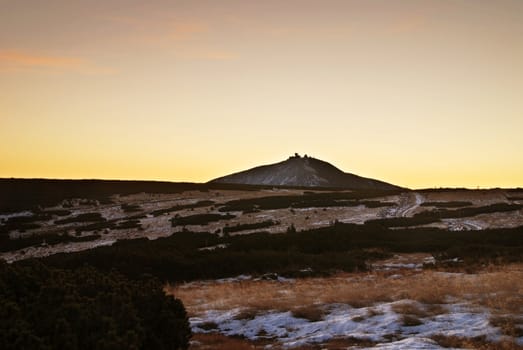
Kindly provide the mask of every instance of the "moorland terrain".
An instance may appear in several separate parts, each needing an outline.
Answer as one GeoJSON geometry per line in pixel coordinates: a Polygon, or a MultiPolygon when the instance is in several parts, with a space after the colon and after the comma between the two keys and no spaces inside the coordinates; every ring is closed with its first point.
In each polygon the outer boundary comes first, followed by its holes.
{"type": "MultiPolygon", "coordinates": [[[[96,327],[98,336],[110,328],[113,344],[143,348],[170,338],[164,326],[172,323],[171,333],[178,336],[170,348],[187,346],[192,331],[191,349],[310,348],[346,349],[351,348],[404,349],[482,348],[519,349],[523,346],[523,189],[470,190],[466,189],[350,189],[240,185],[217,183],[204,184],[81,180],[31,180],[1,179],[0,184],[0,258],[6,261],[1,266],[2,302],[12,305],[12,312],[1,319],[18,319],[18,327],[44,348],[64,341],[49,334],[67,334],[73,349],[93,347],[74,331],[75,327],[96,327]],[[127,327],[120,326],[122,310],[109,313],[110,320],[99,318],[84,319],[77,314],[81,308],[107,308],[105,294],[94,297],[102,304],[78,307],[77,313],[60,311],[65,299],[55,298],[56,314],[42,330],[34,326],[34,316],[22,306],[25,299],[45,297],[46,280],[65,298],[71,290],[61,291],[65,281],[78,297],[74,305],[93,299],[81,294],[99,284],[127,289],[126,299],[112,302],[133,312],[135,322],[127,327]],[[143,325],[150,321],[144,283],[151,283],[157,309],[167,304],[176,322],[170,322],[169,315],[146,331],[143,325]],[[75,288],[75,281],[87,279],[94,285],[75,288]],[[21,288],[13,279],[33,287],[21,288]]],[[[3,345],[13,344],[16,335],[4,335],[3,345]]]]}

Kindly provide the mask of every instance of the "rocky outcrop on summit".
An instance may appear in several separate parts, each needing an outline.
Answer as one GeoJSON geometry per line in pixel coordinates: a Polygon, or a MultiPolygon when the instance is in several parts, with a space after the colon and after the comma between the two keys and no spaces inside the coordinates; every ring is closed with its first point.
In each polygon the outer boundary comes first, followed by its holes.
{"type": "Polygon", "coordinates": [[[307,156],[302,157],[297,154],[286,160],[278,163],[256,167],[251,169],[211,180],[210,182],[219,183],[236,184],[259,185],[282,186],[317,187],[345,188],[350,189],[369,189],[390,190],[399,189],[400,187],[381,181],[358,176],[353,174],[344,172],[327,162],[307,156]]]}

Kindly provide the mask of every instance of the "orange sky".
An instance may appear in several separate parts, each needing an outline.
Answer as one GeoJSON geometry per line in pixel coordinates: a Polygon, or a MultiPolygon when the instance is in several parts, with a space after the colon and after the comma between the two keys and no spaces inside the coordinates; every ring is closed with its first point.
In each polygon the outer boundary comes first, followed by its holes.
{"type": "Polygon", "coordinates": [[[261,164],[283,160],[295,152],[306,153],[334,164],[343,170],[413,188],[449,186],[512,187],[523,186],[523,1],[451,0],[364,0],[162,1],[103,0],[0,0],[0,177],[101,178],[202,181],[261,164]]]}

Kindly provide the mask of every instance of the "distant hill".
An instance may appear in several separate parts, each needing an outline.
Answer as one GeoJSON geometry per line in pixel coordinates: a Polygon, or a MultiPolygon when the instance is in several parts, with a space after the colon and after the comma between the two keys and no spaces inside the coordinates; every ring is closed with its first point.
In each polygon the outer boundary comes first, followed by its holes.
{"type": "Polygon", "coordinates": [[[346,173],[327,162],[307,156],[302,157],[297,154],[284,161],[273,164],[260,166],[247,170],[236,173],[211,180],[211,183],[254,185],[287,186],[312,187],[329,187],[333,188],[389,190],[399,189],[400,187],[381,181],[363,177],[350,173],[346,173]]]}
{"type": "Polygon", "coordinates": [[[65,199],[78,198],[93,200],[103,203],[110,203],[110,196],[117,194],[126,195],[143,192],[148,193],[180,193],[186,191],[207,191],[211,189],[225,190],[229,189],[240,190],[252,190],[254,186],[214,183],[180,183],[161,181],[105,180],[88,179],[84,180],[50,179],[32,179],[0,178],[0,213],[36,209],[40,206],[44,207],[57,205],[65,199]]]}

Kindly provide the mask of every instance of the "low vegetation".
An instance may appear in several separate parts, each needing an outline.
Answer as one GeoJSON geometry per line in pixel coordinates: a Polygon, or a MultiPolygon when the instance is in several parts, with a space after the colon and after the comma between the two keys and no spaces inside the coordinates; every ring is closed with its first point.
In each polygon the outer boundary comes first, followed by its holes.
{"type": "Polygon", "coordinates": [[[204,201],[199,201],[193,204],[179,205],[168,208],[155,210],[150,213],[151,215],[155,216],[159,216],[161,215],[170,213],[187,209],[191,209],[210,206],[214,204],[214,201],[206,200],[202,200],[204,201]]]}
{"type": "MultiPolygon", "coordinates": [[[[193,314],[209,309],[242,309],[236,317],[242,320],[253,319],[267,310],[282,310],[303,321],[319,322],[329,315],[328,304],[338,303],[370,309],[354,316],[353,322],[362,322],[389,309],[372,308],[377,304],[409,299],[401,303],[393,303],[393,309],[405,327],[418,326],[435,316],[448,312],[449,297],[494,310],[489,324],[511,338],[521,336],[522,322],[514,312],[523,313],[523,276],[520,264],[523,260],[523,227],[452,232],[438,228],[416,227],[446,219],[502,212],[509,213],[522,209],[523,204],[500,203],[482,206],[466,201],[424,202],[419,209],[412,195],[390,198],[398,191],[316,192],[282,196],[257,193],[256,197],[219,201],[221,193],[204,194],[206,200],[188,199],[152,207],[140,201],[138,205],[121,198],[127,194],[142,192],[157,193],[175,193],[187,190],[203,192],[218,188],[239,189],[217,184],[191,184],[104,182],[83,182],[65,186],[61,197],[53,192],[58,184],[44,180],[38,188],[24,185],[24,191],[37,190],[32,202],[28,192],[12,204],[0,203],[0,211],[31,210],[18,216],[5,216],[0,225],[0,252],[23,248],[128,236],[126,230],[134,234],[158,222],[158,231],[176,232],[167,237],[118,241],[112,245],[74,253],[61,253],[37,260],[28,259],[10,265],[0,264],[0,313],[4,312],[0,345],[17,344],[18,348],[116,348],[186,348],[189,334],[185,311],[177,299],[160,297],[162,284],[170,283],[165,290],[183,300],[193,314]],[[400,253],[422,252],[435,258],[435,264],[426,266],[422,272],[402,272],[401,279],[386,271],[373,271],[373,263],[400,253]],[[335,217],[339,211],[364,213],[365,217],[396,215],[408,206],[413,216],[371,220],[362,225],[342,223],[335,217]],[[241,274],[255,276],[250,280],[229,283],[193,282],[203,279],[233,277],[241,274]],[[261,221],[246,221],[239,214],[282,208],[276,217],[251,215],[261,221]],[[43,205],[60,203],[75,209],[42,209],[43,205]],[[91,183],[94,190],[79,201],[91,183]],[[156,324],[152,317],[166,320],[164,325],[156,324]],[[270,274],[273,280],[253,280],[270,274]],[[281,277],[298,278],[288,284],[281,277]],[[96,212],[112,199],[115,203],[96,212]],[[390,211],[365,209],[391,207],[390,211]],[[299,221],[301,215],[306,216],[307,224],[299,221]],[[352,209],[330,208],[364,206],[352,209]],[[286,230],[286,234],[269,233],[286,230]],[[308,211],[303,208],[324,208],[308,211]],[[439,270],[459,272],[448,274],[439,270]],[[32,324],[41,319],[42,325],[32,324]],[[480,271],[473,275],[461,274],[480,271]]],[[[267,345],[209,335],[198,348],[244,348],[255,348],[267,345]]],[[[488,348],[486,340],[434,336],[437,343],[488,348]]],[[[202,326],[207,331],[218,330],[220,324],[210,322],[202,326]]],[[[357,340],[333,339],[331,344],[353,344],[357,340]]],[[[496,343],[500,349],[517,349],[508,343],[496,343]]],[[[30,256],[31,249],[15,253],[30,256]]],[[[247,187],[256,191],[263,187],[247,187]]]]}
{"type": "Polygon", "coordinates": [[[30,247],[35,246],[40,246],[53,245],[65,243],[80,242],[94,241],[99,239],[101,235],[95,234],[83,236],[72,236],[65,233],[60,234],[48,234],[44,236],[34,235],[28,237],[17,239],[11,239],[5,238],[2,240],[0,240],[0,252],[6,252],[30,247]]]}
{"type": "Polygon", "coordinates": [[[378,219],[374,219],[366,221],[367,224],[375,224],[387,227],[407,227],[423,225],[438,222],[442,219],[460,218],[469,217],[481,214],[509,212],[523,209],[523,204],[514,204],[499,203],[478,207],[468,207],[457,209],[439,209],[424,211],[416,214],[411,217],[401,217],[378,219]]]}
{"type": "Polygon", "coordinates": [[[131,204],[127,204],[125,203],[121,205],[121,208],[124,213],[128,213],[139,212],[143,210],[139,205],[131,204]]]}
{"type": "Polygon", "coordinates": [[[117,272],[101,273],[94,269],[86,267],[75,270],[60,270],[49,268],[38,263],[27,263],[12,265],[0,264],[0,349],[48,349],[55,348],[78,349],[184,349],[188,347],[190,332],[187,316],[183,305],[179,300],[164,294],[161,284],[151,279],[139,282],[129,281],[117,272]]]}
{"type": "MultiPolygon", "coordinates": [[[[368,307],[383,302],[390,302],[405,299],[411,300],[394,305],[394,311],[402,315],[410,315],[421,318],[447,313],[445,306],[452,298],[466,300],[476,305],[490,308],[502,314],[523,313],[523,265],[511,265],[483,270],[479,273],[465,278],[460,274],[446,274],[435,271],[427,270],[420,273],[407,273],[400,279],[390,278],[391,273],[383,272],[374,272],[367,274],[340,274],[329,277],[316,277],[296,280],[290,283],[266,280],[255,280],[225,283],[192,283],[168,286],[166,290],[180,298],[191,312],[197,314],[209,309],[230,310],[237,308],[252,310],[256,312],[271,310],[299,310],[303,307],[311,306],[308,312],[315,310],[322,305],[340,303],[350,305],[355,308],[368,307]]],[[[506,320],[502,317],[499,322],[506,320]]]]}
{"type": "Polygon", "coordinates": [[[11,217],[6,220],[0,227],[0,235],[5,235],[13,231],[25,232],[25,231],[30,229],[39,228],[40,226],[39,222],[50,220],[53,216],[47,213],[39,213],[37,214],[33,214],[26,216],[21,216],[11,217]]]}
{"type": "Polygon", "coordinates": [[[265,221],[252,223],[233,225],[235,226],[227,226],[223,228],[223,233],[232,233],[242,231],[250,230],[261,229],[273,226],[278,224],[278,223],[272,220],[267,220],[265,221]]]}
{"type": "Polygon", "coordinates": [[[487,340],[485,336],[478,337],[472,338],[468,338],[449,335],[439,334],[431,337],[439,345],[445,348],[463,348],[467,349],[488,350],[522,350],[523,346],[519,345],[513,341],[509,340],[503,340],[499,342],[491,342],[487,340]]]}
{"type": "Polygon", "coordinates": [[[112,203],[111,198],[114,194],[127,195],[141,193],[166,194],[181,193],[185,191],[208,191],[212,189],[219,189],[253,191],[273,187],[265,186],[235,185],[212,183],[199,184],[191,183],[178,183],[155,181],[94,180],[59,180],[37,179],[6,179],[0,179],[0,192],[2,196],[0,203],[0,213],[14,212],[35,209],[39,207],[49,207],[58,205],[65,200],[80,198],[94,201],[100,204],[112,203]]]}
{"type": "Polygon", "coordinates": [[[57,220],[55,220],[54,224],[63,224],[76,223],[95,222],[99,222],[106,221],[106,220],[101,214],[97,212],[92,212],[94,213],[84,213],[73,217],[57,220]]]}
{"type": "Polygon", "coordinates": [[[480,214],[503,212],[508,212],[523,209],[523,204],[517,204],[497,203],[489,205],[478,207],[470,207],[458,209],[451,210],[447,209],[441,209],[421,212],[414,215],[414,218],[422,218],[426,217],[442,219],[445,218],[456,218],[469,217],[480,214]]]}
{"type": "Polygon", "coordinates": [[[208,223],[223,220],[228,220],[236,217],[235,215],[229,214],[221,215],[223,214],[194,214],[196,215],[182,216],[176,216],[170,220],[173,227],[179,226],[192,225],[207,225],[208,223]]]}
{"type": "Polygon", "coordinates": [[[301,270],[312,269],[315,274],[323,274],[338,271],[365,271],[369,262],[389,256],[393,252],[425,252],[434,254],[438,266],[472,268],[486,264],[497,264],[523,261],[523,228],[454,232],[431,228],[401,229],[392,230],[378,225],[361,225],[337,223],[332,226],[313,230],[283,234],[255,233],[247,235],[220,236],[209,233],[179,232],[167,237],[154,240],[140,239],[118,242],[113,245],[71,254],[58,254],[45,259],[48,263],[65,268],[75,268],[87,263],[103,270],[115,268],[132,278],[138,278],[143,274],[152,274],[167,281],[185,281],[206,278],[218,278],[246,274],[261,274],[273,272],[289,276],[299,275],[301,270]],[[198,250],[202,247],[223,245],[223,249],[207,250],[198,250]]]}
{"type": "Polygon", "coordinates": [[[455,208],[468,206],[472,206],[473,204],[472,202],[466,201],[442,201],[438,202],[426,202],[419,204],[422,206],[428,207],[449,208],[455,208]]]}
{"type": "Polygon", "coordinates": [[[309,305],[305,306],[299,306],[292,309],[292,316],[296,318],[300,318],[305,319],[311,322],[315,322],[323,320],[323,319],[326,314],[326,310],[319,305],[309,305]]]}
{"type": "Polygon", "coordinates": [[[371,198],[375,198],[388,196],[397,194],[401,191],[395,190],[391,191],[379,190],[370,190],[366,191],[342,192],[307,192],[302,195],[297,195],[275,196],[241,199],[228,202],[218,210],[223,212],[238,211],[252,211],[253,209],[266,210],[289,208],[329,207],[334,206],[356,206],[367,203],[370,205],[378,204],[374,202],[360,202],[360,200],[371,198]]]}

